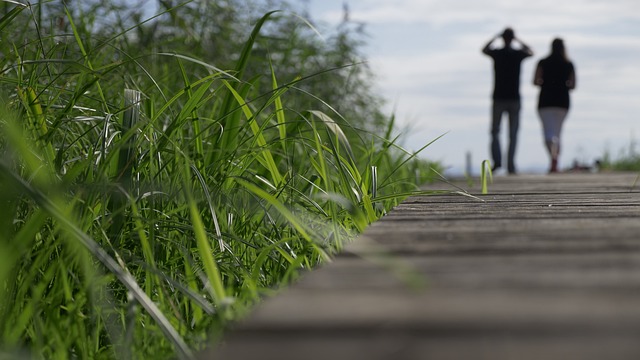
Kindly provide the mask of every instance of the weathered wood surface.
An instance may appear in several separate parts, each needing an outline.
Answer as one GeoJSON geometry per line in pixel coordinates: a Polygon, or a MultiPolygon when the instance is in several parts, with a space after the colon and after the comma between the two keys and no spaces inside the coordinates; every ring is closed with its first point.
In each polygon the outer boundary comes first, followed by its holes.
{"type": "MultiPolygon", "coordinates": [[[[496,178],[487,195],[477,195],[479,188],[470,189],[483,201],[460,195],[417,196],[407,200],[370,228],[330,264],[307,274],[297,283],[259,306],[250,318],[240,324],[227,336],[222,344],[202,354],[203,358],[222,359],[602,359],[640,359],[640,187],[633,187],[637,174],[562,174],[555,176],[516,176],[496,178]]],[[[436,188],[451,189],[449,185],[441,184],[436,188]]]]}

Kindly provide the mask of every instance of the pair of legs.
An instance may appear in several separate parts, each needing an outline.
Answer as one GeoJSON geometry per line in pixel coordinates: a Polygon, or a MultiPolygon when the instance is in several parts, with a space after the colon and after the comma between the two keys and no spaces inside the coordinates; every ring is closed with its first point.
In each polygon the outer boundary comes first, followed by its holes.
{"type": "Polygon", "coordinates": [[[546,107],[544,108],[539,108],[538,112],[542,123],[544,139],[547,150],[550,157],[550,173],[554,173],[558,171],[558,161],[560,150],[560,135],[563,123],[569,109],[558,107],[546,107]]]}
{"type": "Polygon", "coordinates": [[[491,150],[493,161],[493,170],[502,167],[502,152],[499,138],[501,125],[501,120],[504,113],[507,113],[509,122],[509,142],[507,164],[509,173],[516,173],[514,160],[517,141],[517,135],[519,126],[520,100],[494,100],[493,104],[492,113],[491,140],[491,150]]]}

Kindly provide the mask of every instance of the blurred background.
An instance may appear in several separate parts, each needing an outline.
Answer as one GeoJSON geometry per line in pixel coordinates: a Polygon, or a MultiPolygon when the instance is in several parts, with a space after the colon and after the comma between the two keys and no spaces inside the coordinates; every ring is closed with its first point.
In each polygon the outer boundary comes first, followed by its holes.
{"type": "MultiPolygon", "coordinates": [[[[519,172],[542,173],[547,171],[547,157],[542,140],[541,128],[536,109],[538,89],[532,85],[533,73],[537,61],[549,54],[552,38],[561,37],[565,40],[568,55],[576,67],[578,88],[572,93],[572,106],[563,129],[561,167],[566,170],[575,162],[591,166],[595,160],[607,155],[613,158],[636,154],[636,147],[640,86],[640,68],[637,64],[640,51],[640,4],[631,0],[504,1],[496,0],[459,0],[446,2],[431,0],[399,0],[391,2],[382,0],[308,0],[300,2],[301,9],[306,9],[312,17],[321,23],[337,25],[347,17],[350,22],[361,25],[367,35],[364,55],[373,71],[380,94],[387,100],[386,111],[395,113],[398,123],[403,130],[403,143],[407,149],[416,150],[441,135],[446,135],[423,151],[422,156],[442,163],[450,174],[462,174],[465,170],[465,153],[471,153],[472,171],[479,172],[481,160],[489,159],[489,129],[492,83],[492,60],[481,53],[481,47],[507,26],[513,27],[517,36],[533,49],[534,56],[523,61],[521,83],[522,105],[520,135],[516,162],[519,172]]],[[[501,41],[496,41],[495,46],[502,46],[501,41]]]]}

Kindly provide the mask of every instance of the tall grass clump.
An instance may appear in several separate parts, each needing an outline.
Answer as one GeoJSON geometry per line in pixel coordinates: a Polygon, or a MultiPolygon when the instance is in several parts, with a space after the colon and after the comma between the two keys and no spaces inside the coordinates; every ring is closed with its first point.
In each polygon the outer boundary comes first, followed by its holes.
{"type": "Polygon", "coordinates": [[[609,151],[605,151],[601,159],[599,159],[597,164],[600,170],[626,171],[640,171],[640,154],[637,150],[637,141],[632,138],[627,146],[620,149],[618,156],[613,157],[609,151]]]}
{"type": "MultiPolygon", "coordinates": [[[[0,357],[60,358],[190,358],[212,334],[243,314],[249,305],[298,273],[330,258],[335,251],[408,195],[430,175],[430,164],[403,150],[392,139],[393,119],[382,120],[377,110],[366,109],[366,103],[334,106],[313,89],[358,77],[355,65],[338,63],[328,66],[313,39],[307,56],[322,67],[280,76],[278,67],[294,56],[296,43],[262,57],[269,41],[282,45],[280,26],[310,25],[289,13],[269,12],[254,20],[245,36],[233,54],[215,63],[197,46],[205,41],[198,26],[181,20],[200,8],[197,1],[160,11],[155,23],[139,20],[132,11],[126,21],[117,8],[105,11],[103,2],[70,8],[47,3],[32,5],[7,0],[1,4],[0,125],[0,357]],[[374,128],[357,118],[359,107],[366,116],[375,115],[374,128]],[[168,31],[180,23],[184,33],[168,31]],[[153,40],[154,30],[165,42],[153,40]],[[113,15],[98,19],[101,12],[113,15]]],[[[371,95],[349,95],[360,102],[371,95]]]]}

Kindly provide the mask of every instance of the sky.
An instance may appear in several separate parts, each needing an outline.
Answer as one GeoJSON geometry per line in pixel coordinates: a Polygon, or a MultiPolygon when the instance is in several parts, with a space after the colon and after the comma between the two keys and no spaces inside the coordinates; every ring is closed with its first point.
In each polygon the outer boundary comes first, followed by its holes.
{"type": "MultiPolygon", "coordinates": [[[[492,60],[480,51],[489,40],[509,25],[515,30],[516,36],[532,48],[534,56],[523,61],[521,77],[522,111],[516,165],[521,173],[544,173],[548,168],[548,158],[543,143],[541,127],[536,108],[538,88],[532,85],[533,73],[538,60],[549,54],[551,41],[557,36],[564,39],[568,55],[575,65],[577,76],[577,87],[571,94],[572,106],[563,128],[560,168],[570,167],[575,160],[589,165],[608,151],[614,159],[632,148],[640,130],[640,3],[636,0],[451,0],[347,0],[351,20],[364,23],[368,38],[364,53],[376,76],[376,88],[387,101],[386,112],[395,114],[403,135],[403,147],[415,151],[438,137],[444,135],[422,152],[422,157],[442,163],[450,174],[462,174],[466,169],[466,154],[471,153],[471,172],[477,175],[483,160],[490,159],[489,134],[492,82],[492,60]]],[[[329,25],[339,23],[343,17],[343,0],[306,0],[311,19],[329,25]]],[[[506,154],[507,121],[505,117],[502,130],[503,147],[506,154]]]]}

